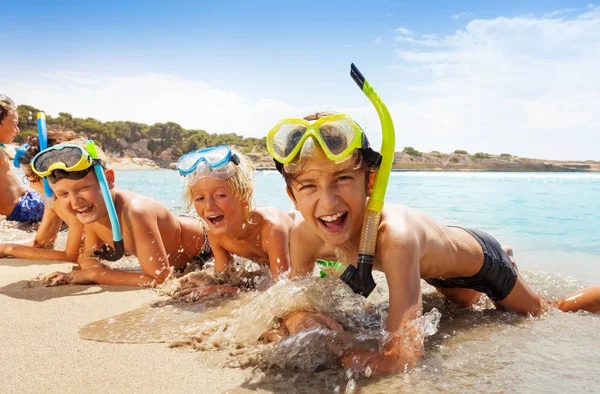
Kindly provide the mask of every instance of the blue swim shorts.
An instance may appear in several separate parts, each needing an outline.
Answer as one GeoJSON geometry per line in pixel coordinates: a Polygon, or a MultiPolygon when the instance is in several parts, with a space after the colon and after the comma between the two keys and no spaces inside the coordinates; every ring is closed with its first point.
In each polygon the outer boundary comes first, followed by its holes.
{"type": "Polygon", "coordinates": [[[36,191],[28,191],[19,199],[12,213],[8,216],[6,220],[11,221],[15,221],[23,223],[36,223],[41,221],[44,213],[44,200],[36,191]]]}

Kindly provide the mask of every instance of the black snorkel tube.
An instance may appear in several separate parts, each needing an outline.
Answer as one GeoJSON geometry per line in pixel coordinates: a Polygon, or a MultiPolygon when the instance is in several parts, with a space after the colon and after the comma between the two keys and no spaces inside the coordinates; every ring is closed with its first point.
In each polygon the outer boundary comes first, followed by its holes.
{"type": "Polygon", "coordinates": [[[125,249],[117,214],[108,186],[104,171],[99,159],[95,144],[91,139],[86,144],[87,151],[93,161],[93,168],[99,184],[109,217],[112,229],[114,249],[106,244],[102,244],[102,250],[95,250],[94,255],[102,259],[109,261],[117,261],[124,255],[125,249]]]}
{"type": "Polygon", "coordinates": [[[360,294],[367,298],[375,287],[372,272],[378,229],[384,204],[384,200],[395,151],[395,133],[392,119],[385,105],[355,65],[351,64],[351,76],[361,90],[369,99],[375,107],[379,116],[382,128],[381,164],[376,174],[375,182],[368,202],[363,224],[359,246],[358,265],[360,276],[360,294]]]}

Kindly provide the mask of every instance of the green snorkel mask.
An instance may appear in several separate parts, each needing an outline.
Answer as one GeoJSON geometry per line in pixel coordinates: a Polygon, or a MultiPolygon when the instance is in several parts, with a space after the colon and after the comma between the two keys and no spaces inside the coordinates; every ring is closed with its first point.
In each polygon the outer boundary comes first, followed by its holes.
{"type": "Polygon", "coordinates": [[[93,169],[97,178],[110,220],[112,230],[114,249],[104,244],[101,249],[94,251],[95,255],[105,260],[112,261],[118,261],[123,255],[125,250],[118,219],[105,175],[102,161],[99,159],[94,142],[90,140],[86,144],[86,150],[79,145],[67,144],[55,145],[38,153],[31,162],[32,171],[45,180],[50,179],[53,184],[61,179],[81,179],[93,169]]]}

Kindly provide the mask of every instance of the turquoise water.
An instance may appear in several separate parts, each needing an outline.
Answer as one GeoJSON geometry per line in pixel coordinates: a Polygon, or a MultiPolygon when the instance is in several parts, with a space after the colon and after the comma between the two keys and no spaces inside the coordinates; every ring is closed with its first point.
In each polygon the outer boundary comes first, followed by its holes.
{"type": "MultiPolygon", "coordinates": [[[[442,223],[477,228],[491,233],[502,242],[514,247],[518,265],[532,269],[540,269],[546,272],[573,276],[585,284],[600,284],[600,174],[580,173],[515,173],[493,172],[394,172],[391,176],[386,200],[395,203],[401,203],[421,210],[442,223]]],[[[122,171],[117,171],[117,186],[122,189],[135,191],[159,200],[177,213],[185,212],[182,202],[182,178],[174,171],[122,171]]],[[[286,194],[283,180],[276,171],[262,171],[256,174],[255,200],[258,205],[270,205],[286,211],[294,209],[286,194]]]]}

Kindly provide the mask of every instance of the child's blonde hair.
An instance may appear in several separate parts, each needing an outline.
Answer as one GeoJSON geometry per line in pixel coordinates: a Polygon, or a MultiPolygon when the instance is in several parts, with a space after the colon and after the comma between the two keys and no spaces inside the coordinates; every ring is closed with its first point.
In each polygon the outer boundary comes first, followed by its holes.
{"type": "MultiPolygon", "coordinates": [[[[252,199],[253,201],[254,173],[254,166],[247,157],[239,152],[235,149],[231,148],[233,154],[235,154],[239,157],[240,161],[238,165],[235,165],[235,171],[233,175],[226,179],[235,198],[243,203],[241,204],[246,207],[248,216],[253,208],[252,199]]],[[[187,211],[191,210],[194,202],[190,186],[186,183],[184,187],[183,196],[184,203],[187,211]]]]}

